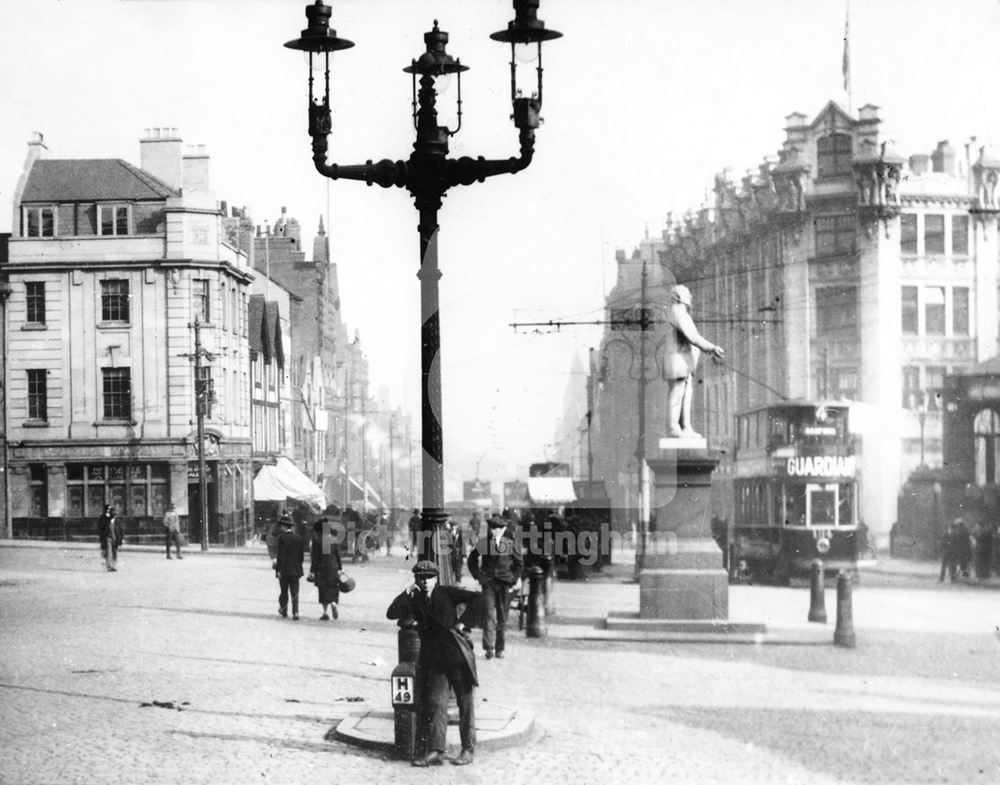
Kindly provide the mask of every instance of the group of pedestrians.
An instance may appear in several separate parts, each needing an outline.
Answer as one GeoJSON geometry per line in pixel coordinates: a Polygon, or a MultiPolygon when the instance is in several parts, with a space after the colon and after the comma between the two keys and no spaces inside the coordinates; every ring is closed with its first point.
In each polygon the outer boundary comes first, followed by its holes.
{"type": "MultiPolygon", "coordinates": [[[[113,505],[105,505],[102,514],[98,517],[97,531],[100,548],[106,571],[111,572],[116,572],[118,568],[118,551],[124,541],[124,528],[118,517],[116,509],[113,505]]],[[[166,546],[166,558],[171,559],[171,546],[175,546],[177,559],[182,559],[181,550],[181,539],[179,517],[176,512],[174,504],[170,503],[163,517],[166,546]]]]}
{"type": "Polygon", "coordinates": [[[959,517],[947,525],[943,534],[941,546],[942,558],[939,582],[943,582],[947,573],[952,583],[959,577],[968,579],[970,575],[970,565],[973,569],[975,577],[979,579],[988,579],[992,573],[995,556],[995,531],[987,523],[977,522],[970,531],[963,517],[959,517]]]}
{"type": "MultiPolygon", "coordinates": [[[[510,521],[497,515],[486,519],[486,532],[481,531],[481,521],[472,521],[473,527],[463,528],[451,521],[446,524],[452,570],[459,581],[466,566],[481,590],[439,585],[439,569],[433,561],[419,560],[412,569],[414,581],[395,598],[387,609],[388,619],[413,618],[422,642],[417,663],[418,702],[418,754],[411,763],[416,766],[437,766],[444,762],[449,687],[455,693],[460,715],[461,752],[450,763],[463,766],[473,762],[475,746],[474,690],[478,683],[472,627],[482,627],[482,644],[486,659],[504,658],[511,592],[521,584],[524,560],[510,521]]],[[[299,621],[300,582],[304,575],[316,587],[322,622],[339,617],[340,592],[353,589],[353,581],[345,575],[337,536],[326,514],[313,521],[311,538],[307,546],[290,516],[283,513],[277,518],[272,567],[279,584],[278,616],[299,621]],[[309,573],[305,573],[305,551],[309,552],[309,573]]],[[[98,535],[107,571],[117,571],[117,553],[125,535],[113,505],[106,505],[98,523],[98,535]]],[[[172,503],[163,516],[166,558],[182,558],[180,519],[172,503]]],[[[421,515],[415,509],[409,523],[411,553],[416,547],[421,515]]],[[[386,548],[388,556],[392,541],[387,537],[386,548]]]]}
{"type": "MultiPolygon", "coordinates": [[[[338,544],[329,522],[325,516],[321,516],[312,524],[312,535],[309,545],[310,560],[307,581],[314,584],[317,590],[317,599],[322,608],[321,621],[336,620],[339,615],[338,607],[341,589],[351,587],[345,574],[338,544]]],[[[292,518],[283,515],[278,522],[282,530],[277,539],[277,553],[273,564],[279,584],[279,616],[287,618],[290,603],[293,620],[299,620],[299,603],[300,581],[304,574],[305,543],[293,527],[292,518]]]]}

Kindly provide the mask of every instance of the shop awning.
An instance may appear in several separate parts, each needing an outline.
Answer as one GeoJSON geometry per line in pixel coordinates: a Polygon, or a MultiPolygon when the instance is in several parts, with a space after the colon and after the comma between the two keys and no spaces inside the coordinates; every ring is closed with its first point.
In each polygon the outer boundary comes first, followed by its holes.
{"type": "Polygon", "coordinates": [[[277,501],[282,502],[288,499],[312,503],[322,509],[328,505],[324,492],[288,459],[281,456],[274,465],[265,465],[259,471],[253,482],[254,498],[258,501],[277,501]]]}
{"type": "Polygon", "coordinates": [[[539,504],[568,504],[577,500],[573,485],[572,479],[567,477],[533,477],[527,479],[528,487],[528,495],[532,503],[539,504]]]}

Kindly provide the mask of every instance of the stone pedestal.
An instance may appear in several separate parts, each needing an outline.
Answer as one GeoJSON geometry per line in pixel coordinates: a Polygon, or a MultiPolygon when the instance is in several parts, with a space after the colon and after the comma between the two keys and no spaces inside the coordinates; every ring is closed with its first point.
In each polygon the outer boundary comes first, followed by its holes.
{"type": "Polygon", "coordinates": [[[651,502],[651,529],[639,575],[640,606],[638,616],[609,618],[608,627],[627,625],[660,631],[764,633],[764,624],[734,624],[728,620],[728,575],[722,564],[722,554],[710,531],[712,474],[721,457],[717,451],[707,450],[703,439],[662,439],[658,455],[647,461],[652,477],[651,502]]]}

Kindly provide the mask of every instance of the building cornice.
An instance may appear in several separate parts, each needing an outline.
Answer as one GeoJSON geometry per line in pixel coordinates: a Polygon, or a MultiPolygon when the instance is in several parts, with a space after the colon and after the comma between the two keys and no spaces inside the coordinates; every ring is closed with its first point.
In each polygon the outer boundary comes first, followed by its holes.
{"type": "Polygon", "coordinates": [[[967,209],[973,208],[976,203],[975,198],[969,195],[961,194],[903,194],[899,195],[902,207],[912,206],[938,205],[942,206],[963,207],[967,209]]]}

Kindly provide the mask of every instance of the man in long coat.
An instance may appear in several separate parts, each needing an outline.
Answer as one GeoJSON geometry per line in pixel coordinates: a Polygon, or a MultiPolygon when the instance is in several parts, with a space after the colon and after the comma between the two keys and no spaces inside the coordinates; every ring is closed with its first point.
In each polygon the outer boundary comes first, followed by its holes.
{"type": "Polygon", "coordinates": [[[105,560],[107,571],[117,571],[117,551],[123,541],[123,532],[120,524],[117,520],[115,509],[112,505],[105,505],[104,510],[98,521],[98,533],[101,550],[105,560]]]}
{"type": "Polygon", "coordinates": [[[288,596],[291,593],[292,615],[293,620],[298,620],[299,590],[300,579],[303,575],[304,547],[302,539],[293,529],[293,521],[285,515],[279,522],[284,530],[277,540],[277,556],[275,567],[280,586],[279,603],[279,615],[287,618],[288,596]]]}
{"type": "Polygon", "coordinates": [[[462,750],[459,756],[450,761],[455,765],[472,764],[475,744],[474,689],[478,684],[474,651],[468,631],[459,618],[459,606],[478,601],[480,594],[459,587],[438,585],[439,570],[433,562],[422,559],[413,568],[414,582],[394,599],[387,610],[387,619],[414,618],[420,639],[420,651],[416,666],[418,698],[417,731],[425,754],[412,760],[413,765],[422,767],[442,765],[446,743],[448,686],[454,690],[459,710],[459,727],[462,750]]]}

